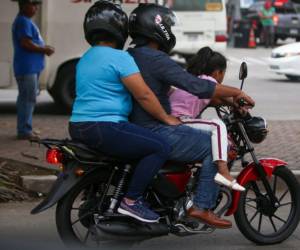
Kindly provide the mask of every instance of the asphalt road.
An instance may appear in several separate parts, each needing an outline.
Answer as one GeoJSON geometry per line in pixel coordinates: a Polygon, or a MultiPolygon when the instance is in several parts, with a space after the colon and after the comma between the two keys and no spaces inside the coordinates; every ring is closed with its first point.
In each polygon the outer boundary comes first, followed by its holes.
{"type": "MultiPolygon", "coordinates": [[[[41,214],[32,216],[28,213],[37,203],[9,203],[0,205],[0,250],[48,250],[53,249],[58,250],[65,249],[58,236],[56,231],[54,219],[55,209],[51,209],[41,214]]],[[[238,230],[234,224],[233,229],[222,230],[218,230],[211,234],[205,235],[198,235],[185,237],[167,236],[148,240],[131,246],[130,249],[135,250],[154,250],[158,249],[171,250],[199,250],[197,249],[206,250],[241,250],[261,249],[266,250],[299,249],[300,239],[300,228],[298,228],[290,238],[281,244],[269,246],[258,246],[247,240],[238,230]]],[[[120,249],[124,249],[125,243],[120,241],[114,241],[114,243],[108,243],[104,246],[97,249],[107,249],[111,250],[120,249]]]]}

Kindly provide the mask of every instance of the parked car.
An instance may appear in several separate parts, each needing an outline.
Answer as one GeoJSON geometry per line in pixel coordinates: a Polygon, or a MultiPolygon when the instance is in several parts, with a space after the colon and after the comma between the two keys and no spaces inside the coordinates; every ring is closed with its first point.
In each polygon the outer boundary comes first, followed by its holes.
{"type": "MultiPolygon", "coordinates": [[[[277,0],[273,2],[273,6],[275,10],[276,15],[274,16],[275,32],[275,43],[279,39],[284,40],[288,38],[294,38],[298,41],[300,41],[300,19],[299,6],[289,1],[277,0]]],[[[244,16],[248,19],[252,20],[256,25],[255,36],[263,43],[262,29],[262,25],[260,21],[259,14],[265,2],[266,1],[257,1],[250,6],[247,10],[244,10],[244,16]]]]}
{"type": "Polygon", "coordinates": [[[282,74],[286,76],[287,78],[291,80],[296,81],[300,80],[300,42],[296,42],[298,43],[293,43],[281,46],[272,50],[271,56],[269,59],[269,65],[270,71],[278,74],[282,74]]]}

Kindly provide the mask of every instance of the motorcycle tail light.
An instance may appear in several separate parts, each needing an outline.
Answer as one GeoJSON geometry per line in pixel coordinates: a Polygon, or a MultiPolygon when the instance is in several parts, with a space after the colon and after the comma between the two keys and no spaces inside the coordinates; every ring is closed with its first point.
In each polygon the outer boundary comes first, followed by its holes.
{"type": "Polygon", "coordinates": [[[55,164],[53,165],[61,164],[63,159],[63,155],[61,151],[57,148],[50,148],[52,149],[48,149],[46,155],[46,159],[49,164],[55,164]]]}

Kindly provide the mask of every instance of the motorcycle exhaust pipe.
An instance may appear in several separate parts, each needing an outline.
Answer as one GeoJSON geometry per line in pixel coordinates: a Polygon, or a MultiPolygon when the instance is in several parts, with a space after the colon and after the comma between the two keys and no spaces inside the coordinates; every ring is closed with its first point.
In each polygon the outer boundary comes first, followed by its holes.
{"type": "Polygon", "coordinates": [[[112,221],[108,221],[104,222],[100,222],[100,223],[96,225],[97,229],[106,234],[117,236],[136,237],[158,237],[167,235],[171,232],[168,226],[164,224],[156,223],[141,223],[137,222],[133,223],[128,222],[112,221]]]}

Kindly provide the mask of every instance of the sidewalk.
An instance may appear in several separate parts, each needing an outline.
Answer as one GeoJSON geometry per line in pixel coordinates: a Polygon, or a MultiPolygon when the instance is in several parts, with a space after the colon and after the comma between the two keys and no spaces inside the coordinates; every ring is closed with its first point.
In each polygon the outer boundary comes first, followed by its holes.
{"type": "MultiPolygon", "coordinates": [[[[300,170],[300,121],[268,121],[270,131],[266,140],[261,144],[255,146],[256,152],[259,158],[264,157],[271,157],[281,159],[288,162],[290,170],[300,170]]],[[[12,114],[1,114],[0,123],[0,158],[8,159],[47,168],[53,169],[53,167],[45,162],[45,154],[46,150],[43,146],[33,145],[26,141],[20,141],[16,140],[16,134],[15,130],[16,124],[16,117],[12,114]]],[[[41,131],[41,138],[51,138],[62,139],[68,137],[68,116],[62,115],[44,115],[38,114],[34,116],[34,129],[41,131]]],[[[239,171],[239,168],[235,168],[234,171],[239,171]]]]}

